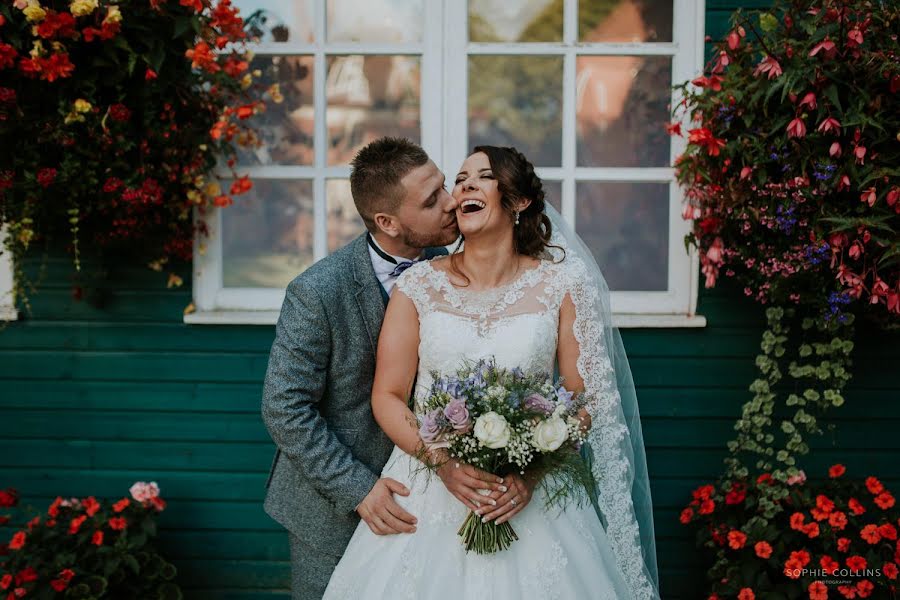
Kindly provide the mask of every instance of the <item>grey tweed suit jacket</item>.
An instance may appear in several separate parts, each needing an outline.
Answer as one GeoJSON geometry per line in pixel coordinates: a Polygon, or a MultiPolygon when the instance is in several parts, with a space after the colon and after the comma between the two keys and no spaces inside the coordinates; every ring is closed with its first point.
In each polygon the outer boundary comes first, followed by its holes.
{"type": "Polygon", "coordinates": [[[276,335],[270,355],[262,399],[262,418],[277,448],[268,481],[264,508],[270,516],[309,545],[325,553],[341,556],[359,520],[355,508],[373,487],[394,446],[375,421],[369,404],[375,369],[375,353],[385,311],[383,291],[372,266],[364,234],[340,250],[311,266],[289,284],[276,328],[276,335]]]}

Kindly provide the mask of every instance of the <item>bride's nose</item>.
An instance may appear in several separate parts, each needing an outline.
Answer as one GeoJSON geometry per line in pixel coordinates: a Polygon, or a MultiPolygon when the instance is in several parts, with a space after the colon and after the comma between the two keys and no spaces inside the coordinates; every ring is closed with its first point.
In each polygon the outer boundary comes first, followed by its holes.
{"type": "Polygon", "coordinates": [[[472,191],[476,189],[476,187],[473,181],[469,179],[468,179],[464,182],[463,189],[466,191],[472,191]]]}

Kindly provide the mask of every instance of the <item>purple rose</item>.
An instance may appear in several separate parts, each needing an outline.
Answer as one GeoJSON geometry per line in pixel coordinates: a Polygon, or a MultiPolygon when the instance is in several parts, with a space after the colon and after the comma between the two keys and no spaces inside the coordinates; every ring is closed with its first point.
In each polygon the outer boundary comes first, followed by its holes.
{"type": "Polygon", "coordinates": [[[537,393],[534,393],[525,398],[524,403],[525,409],[530,411],[543,413],[548,415],[553,413],[555,406],[553,403],[543,396],[537,393]]]}
{"type": "Polygon", "coordinates": [[[464,400],[459,398],[455,398],[449,402],[443,411],[443,414],[455,430],[460,431],[467,431],[471,426],[470,416],[464,400]]]}
{"type": "Polygon", "coordinates": [[[444,432],[440,421],[441,409],[434,409],[424,416],[419,430],[420,438],[427,443],[432,443],[440,441],[444,432]]]}

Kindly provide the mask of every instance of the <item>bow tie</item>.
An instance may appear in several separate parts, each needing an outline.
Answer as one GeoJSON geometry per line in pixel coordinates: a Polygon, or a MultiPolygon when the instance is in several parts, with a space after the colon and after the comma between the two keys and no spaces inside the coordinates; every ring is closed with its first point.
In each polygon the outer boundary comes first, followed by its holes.
{"type": "Polygon", "coordinates": [[[399,262],[393,270],[389,275],[391,277],[397,277],[401,274],[407,269],[412,266],[419,261],[418,260],[406,261],[399,262]]]}

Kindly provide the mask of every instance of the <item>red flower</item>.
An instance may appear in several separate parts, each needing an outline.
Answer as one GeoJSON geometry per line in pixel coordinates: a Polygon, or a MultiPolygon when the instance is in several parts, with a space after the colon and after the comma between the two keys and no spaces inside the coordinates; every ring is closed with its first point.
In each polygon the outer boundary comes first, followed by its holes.
{"type": "Polygon", "coordinates": [[[798,106],[803,107],[807,107],[811,110],[815,110],[817,105],[816,98],[815,94],[812,92],[808,92],[799,103],[798,106]]]}
{"type": "Polygon", "coordinates": [[[0,579],[0,589],[7,590],[12,583],[14,577],[8,573],[3,575],[2,579],[0,579]]]}
{"type": "Polygon", "coordinates": [[[86,512],[87,516],[92,517],[100,510],[101,506],[99,502],[98,503],[92,495],[83,501],[82,505],[86,512]]]}
{"type": "Polygon", "coordinates": [[[124,105],[120,103],[117,103],[110,106],[109,110],[109,114],[112,119],[119,122],[123,122],[128,121],[131,115],[131,111],[124,105]]]}
{"type": "Polygon", "coordinates": [[[153,69],[149,68],[147,68],[145,72],[145,81],[151,81],[157,79],[158,75],[153,69]]]}
{"type": "Polygon", "coordinates": [[[828,596],[828,588],[822,581],[816,581],[808,586],[809,596],[810,600],[827,600],[828,596]]]}
{"type": "MultiPolygon", "coordinates": [[[[5,490],[0,490],[0,507],[6,508],[9,507],[15,507],[18,503],[18,494],[16,490],[12,488],[5,490]]],[[[10,173],[10,182],[12,177],[11,172],[10,173]]],[[[5,180],[5,173],[4,178],[5,180]]]]}
{"type": "MultiPolygon", "coordinates": [[[[853,151],[856,158],[856,164],[863,164],[866,152],[866,147],[862,146],[856,146],[853,151]]],[[[870,478],[873,479],[875,478],[870,478]]]]}
{"type": "Polygon", "coordinates": [[[28,566],[15,575],[15,585],[19,586],[25,583],[36,581],[39,577],[37,572],[32,566],[28,566]]]}
{"type": "Polygon", "coordinates": [[[813,538],[817,537],[820,533],[820,529],[818,523],[814,522],[811,522],[803,528],[802,532],[808,536],[808,537],[813,538]]]}
{"type": "Polygon", "coordinates": [[[754,76],[759,76],[760,74],[767,73],[770,80],[775,78],[781,75],[783,71],[777,60],[770,56],[766,56],[759,64],[756,68],[753,73],[754,76]]]}
{"type": "Polygon", "coordinates": [[[17,550],[21,549],[24,545],[26,540],[26,533],[19,531],[14,534],[8,546],[10,550],[17,550]]]}
{"type": "Polygon", "coordinates": [[[64,569],[59,573],[59,577],[68,583],[75,576],[75,572],[70,569],[64,569]]]}
{"type": "Polygon", "coordinates": [[[858,594],[860,598],[865,598],[871,596],[874,589],[874,584],[867,580],[863,580],[858,582],[856,586],[858,594]]]}
{"type": "Polygon", "coordinates": [[[878,527],[874,524],[869,524],[862,529],[859,536],[871,545],[877,544],[881,540],[881,536],[878,531],[878,527]]]}
{"type": "Polygon", "coordinates": [[[93,545],[100,546],[103,544],[104,535],[102,531],[98,530],[99,531],[95,531],[92,537],[91,542],[93,545]]]}
{"type": "Polygon", "coordinates": [[[745,587],[740,590],[738,596],[738,600],[755,600],[755,595],[751,588],[745,587]]]}
{"type": "Polygon", "coordinates": [[[846,598],[851,599],[855,599],[857,596],[857,592],[855,586],[839,586],[838,591],[846,598]]]}
{"type": "Polygon", "coordinates": [[[67,588],[68,584],[65,580],[59,579],[54,579],[50,581],[51,588],[58,592],[63,592],[67,588]]]}
{"type": "Polygon", "coordinates": [[[819,132],[826,133],[831,131],[835,131],[840,132],[841,125],[839,121],[831,117],[828,117],[821,122],[817,129],[819,132]]]}
{"type": "Polygon", "coordinates": [[[5,69],[11,67],[15,64],[15,60],[18,55],[14,47],[5,43],[0,43],[0,69],[5,69]]]}
{"type": "Polygon", "coordinates": [[[225,62],[224,69],[225,73],[231,77],[236,79],[249,68],[249,63],[235,58],[228,58],[225,62]]]}
{"type": "Polygon", "coordinates": [[[849,548],[851,542],[849,538],[842,537],[837,540],[837,546],[839,551],[844,553],[848,552],[849,548]]]}
{"type": "Polygon", "coordinates": [[[835,511],[829,515],[828,520],[831,527],[836,530],[843,530],[846,526],[848,521],[846,516],[844,512],[839,511],[835,511]]]}
{"type": "Polygon", "coordinates": [[[894,497],[890,493],[885,491],[877,496],[874,501],[881,509],[886,510],[894,506],[895,502],[894,497]]]}
{"type": "Polygon", "coordinates": [[[698,145],[706,148],[708,155],[713,156],[718,156],[720,152],[720,148],[725,147],[726,143],[724,139],[715,138],[711,131],[706,128],[696,128],[689,131],[688,143],[698,145]]]}
{"type": "Polygon", "coordinates": [[[896,580],[898,573],[898,568],[896,564],[892,562],[888,562],[883,565],[882,570],[886,577],[892,580],[896,580]]]}
{"type": "Polygon", "coordinates": [[[203,9],[203,4],[202,0],[179,0],[179,5],[190,8],[195,12],[201,12],[203,9]]]}
{"type": "Polygon", "coordinates": [[[876,189],[875,187],[870,187],[861,194],[860,199],[863,202],[867,203],[870,207],[873,206],[877,198],[876,189]]]}
{"type": "Polygon", "coordinates": [[[801,138],[806,135],[806,126],[800,118],[795,118],[791,121],[790,121],[786,129],[789,138],[794,137],[801,138]]]}
{"type": "Polygon", "coordinates": [[[829,499],[826,495],[820,494],[816,498],[816,507],[824,513],[829,514],[833,511],[835,505],[833,501],[829,499]]]}
{"type": "Polygon", "coordinates": [[[58,171],[54,168],[43,168],[38,171],[36,178],[38,183],[42,187],[46,189],[53,183],[55,179],[58,171]]]}
{"type": "Polygon", "coordinates": [[[201,68],[211,73],[218,72],[221,68],[216,61],[216,56],[214,52],[210,47],[208,43],[201,41],[196,44],[194,48],[189,49],[185,52],[185,56],[192,61],[192,67],[197,68],[201,68]]]}
{"type": "Polygon", "coordinates": [[[878,531],[881,536],[886,539],[892,540],[897,540],[898,537],[897,530],[893,525],[889,523],[885,523],[878,527],[878,531]]]}
{"type": "Polygon", "coordinates": [[[59,507],[62,502],[62,497],[57,497],[48,508],[48,515],[54,517],[58,517],[59,507]]]}
{"type": "Polygon", "coordinates": [[[675,135],[682,136],[681,125],[680,121],[675,123],[666,123],[665,127],[666,131],[669,135],[675,135]]]}
{"type": "Polygon", "coordinates": [[[123,511],[126,507],[130,505],[130,499],[126,498],[122,498],[121,500],[113,504],[113,508],[114,512],[119,513],[123,511]]]}
{"type": "MultiPolygon", "coordinates": [[[[734,483],[732,485],[731,491],[726,494],[726,504],[731,505],[741,504],[746,497],[746,489],[742,484],[734,483]]],[[[719,223],[719,219],[712,217],[705,219],[699,223],[701,230],[705,230],[708,228],[713,228],[719,223]],[[712,224],[708,222],[712,220],[712,224]]]]}
{"type": "Polygon", "coordinates": [[[829,556],[825,555],[820,560],[820,565],[823,570],[828,574],[833,574],[834,571],[840,568],[840,564],[835,560],[829,556]]]}
{"type": "Polygon", "coordinates": [[[790,520],[790,527],[795,530],[802,531],[803,527],[804,527],[805,515],[799,512],[796,512],[791,515],[790,520]]]}
{"type": "Polygon", "coordinates": [[[860,502],[856,498],[852,498],[848,501],[848,505],[851,511],[854,515],[858,515],[862,514],[866,512],[866,510],[860,502]]]}
{"type": "Polygon", "coordinates": [[[862,570],[866,569],[867,563],[866,559],[864,557],[857,555],[846,558],[846,565],[853,570],[862,570]]]}
{"type": "Polygon", "coordinates": [[[699,510],[699,514],[703,515],[710,514],[714,511],[715,507],[715,503],[712,499],[707,499],[702,502],[699,510]]]}
{"type": "Polygon", "coordinates": [[[755,544],[754,549],[757,556],[761,558],[766,559],[770,558],[773,550],[771,546],[768,542],[764,541],[760,541],[755,544]]]}
{"type": "Polygon", "coordinates": [[[728,537],[729,547],[736,550],[743,548],[746,542],[747,538],[746,534],[737,530],[733,530],[728,533],[728,537]]]}
{"type": "Polygon", "coordinates": [[[230,195],[238,195],[243,194],[247,192],[251,189],[253,185],[248,176],[241,176],[231,184],[230,191],[230,195]]]}
{"type": "Polygon", "coordinates": [[[705,500],[710,498],[716,489],[711,485],[708,484],[697,488],[692,492],[692,497],[697,500],[705,500]]]}
{"type": "Polygon", "coordinates": [[[233,202],[232,198],[226,195],[219,195],[214,198],[213,202],[214,206],[222,208],[223,207],[230,206],[233,202]]]}
{"type": "Polygon", "coordinates": [[[161,498],[157,496],[149,498],[150,505],[158,512],[162,512],[166,506],[166,502],[161,498]]]}
{"type": "Polygon", "coordinates": [[[767,483],[771,484],[773,480],[771,473],[763,473],[756,479],[757,485],[762,485],[763,483],[767,483]]]}
{"type": "Polygon", "coordinates": [[[829,59],[833,58],[836,53],[836,47],[833,41],[826,39],[814,46],[808,56],[813,57],[821,51],[824,51],[825,58],[829,59]]]}
{"type": "Polygon", "coordinates": [[[69,534],[72,535],[77,534],[82,524],[87,519],[87,515],[81,515],[76,517],[71,520],[69,530],[69,534]]]}
{"type": "Polygon", "coordinates": [[[41,23],[37,25],[37,33],[39,37],[46,39],[57,37],[71,37],[75,35],[75,19],[69,11],[59,12],[48,10],[44,19],[41,23]]]}
{"type": "Polygon", "coordinates": [[[688,507],[684,509],[681,513],[679,517],[679,521],[683,524],[689,524],[694,514],[694,510],[688,507]]]}
{"type": "Polygon", "coordinates": [[[836,464],[829,468],[828,474],[830,478],[838,478],[845,474],[846,468],[841,464],[836,464]]]}
{"type": "Polygon", "coordinates": [[[120,531],[125,529],[127,526],[127,522],[125,518],[119,517],[114,517],[109,519],[109,526],[114,530],[120,531]]]}

